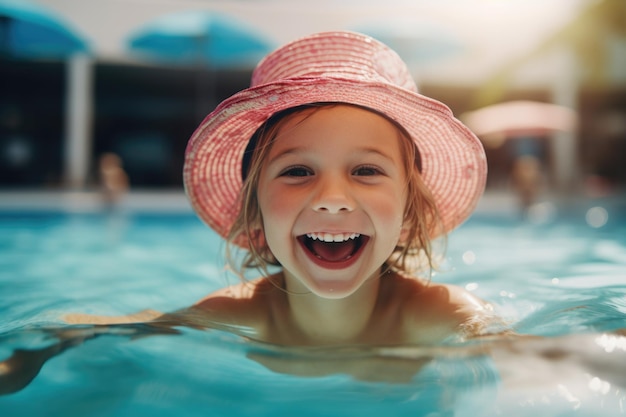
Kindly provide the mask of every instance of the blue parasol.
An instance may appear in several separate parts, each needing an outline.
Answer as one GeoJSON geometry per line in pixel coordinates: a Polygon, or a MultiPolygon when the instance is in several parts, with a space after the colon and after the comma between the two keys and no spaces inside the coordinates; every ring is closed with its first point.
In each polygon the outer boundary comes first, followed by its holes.
{"type": "Polygon", "coordinates": [[[23,0],[0,0],[0,55],[25,58],[61,58],[77,52],[87,52],[88,48],[87,44],[58,17],[53,13],[42,7],[23,0]]]}
{"type": "Polygon", "coordinates": [[[128,45],[130,50],[147,58],[160,61],[188,64],[200,64],[216,68],[234,66],[250,66],[255,64],[271,49],[271,45],[254,31],[241,22],[227,15],[209,11],[185,11],[166,15],[151,22],[129,37],[128,45]]]}

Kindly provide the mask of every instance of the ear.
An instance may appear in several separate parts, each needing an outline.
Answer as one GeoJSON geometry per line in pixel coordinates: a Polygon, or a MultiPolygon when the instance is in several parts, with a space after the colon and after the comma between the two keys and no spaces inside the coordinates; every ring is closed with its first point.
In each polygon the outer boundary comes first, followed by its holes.
{"type": "Polygon", "coordinates": [[[254,225],[256,226],[252,227],[251,228],[251,235],[256,243],[260,243],[265,244],[265,237],[263,227],[254,225]]]}
{"type": "Polygon", "coordinates": [[[398,243],[403,244],[405,244],[410,240],[411,236],[409,235],[411,227],[410,224],[409,224],[405,221],[403,224],[401,229],[399,238],[398,243]]]}
{"type": "Polygon", "coordinates": [[[262,216],[262,213],[258,212],[250,222],[249,220],[248,226],[252,232],[253,230],[255,234],[263,234],[264,232],[264,224],[262,216]]]}

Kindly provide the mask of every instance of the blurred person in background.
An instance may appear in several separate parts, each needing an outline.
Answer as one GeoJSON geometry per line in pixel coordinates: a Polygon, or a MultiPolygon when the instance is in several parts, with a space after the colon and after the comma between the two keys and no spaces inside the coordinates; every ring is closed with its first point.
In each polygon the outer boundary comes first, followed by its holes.
{"type": "Polygon", "coordinates": [[[117,154],[108,152],[101,155],[99,159],[99,171],[100,187],[105,207],[110,209],[117,205],[120,201],[127,193],[129,189],[129,178],[123,167],[122,159],[117,154]]]}

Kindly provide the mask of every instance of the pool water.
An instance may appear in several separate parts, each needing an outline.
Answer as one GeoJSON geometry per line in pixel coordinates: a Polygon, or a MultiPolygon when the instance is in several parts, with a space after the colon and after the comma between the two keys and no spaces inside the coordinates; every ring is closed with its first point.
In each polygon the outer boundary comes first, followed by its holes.
{"type": "Polygon", "coordinates": [[[64,313],[75,312],[105,315],[126,314],[149,308],[167,312],[190,305],[212,291],[236,280],[224,270],[221,240],[190,213],[169,214],[129,213],[0,212],[0,362],[0,416],[280,416],[603,416],[626,415],[626,338],[618,332],[626,327],[626,209],[619,202],[592,201],[566,208],[540,207],[526,220],[508,213],[478,213],[449,237],[446,260],[432,280],[458,284],[493,303],[509,328],[528,337],[498,338],[431,348],[412,346],[329,349],[296,349],[254,343],[223,331],[179,328],[170,333],[141,325],[93,326],[68,326],[60,319],[64,313]],[[7,377],[8,358],[26,358],[19,363],[32,380],[17,390],[9,388],[19,377],[7,377]],[[319,375],[305,376],[275,372],[269,368],[282,363],[297,368],[302,365],[319,370],[319,375]],[[361,380],[340,371],[349,367],[380,380],[361,380]]]}

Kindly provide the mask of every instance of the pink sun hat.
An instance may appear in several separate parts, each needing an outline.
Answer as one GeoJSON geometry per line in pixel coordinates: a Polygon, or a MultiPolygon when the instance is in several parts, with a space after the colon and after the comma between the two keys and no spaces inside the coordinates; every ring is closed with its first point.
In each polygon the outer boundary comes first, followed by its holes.
{"type": "MultiPolygon", "coordinates": [[[[347,103],[371,109],[383,114],[401,125],[410,134],[420,153],[423,181],[432,192],[441,217],[444,232],[450,231],[466,220],[473,211],[484,190],[487,171],[486,158],[482,144],[470,130],[454,117],[450,109],[441,102],[419,94],[415,83],[406,65],[393,50],[373,38],[354,32],[337,31],[314,34],[291,42],[269,54],[261,61],[253,72],[251,87],[235,94],[224,101],[206,117],[193,134],[186,148],[184,171],[184,186],[191,205],[201,219],[223,237],[227,236],[240,210],[239,193],[242,187],[242,165],[244,153],[253,134],[273,114],[282,110],[311,103],[347,103]]],[[[237,239],[236,243],[241,244],[245,239],[237,239]]]]}

